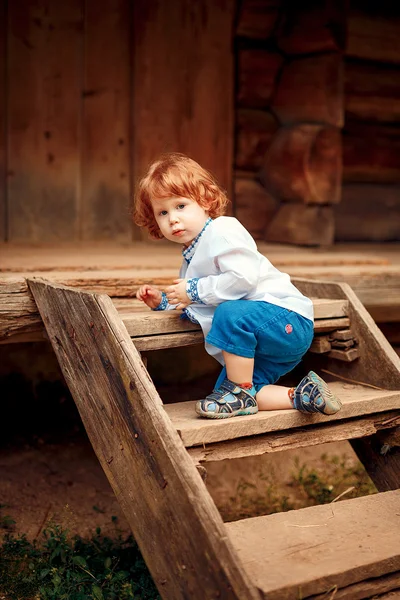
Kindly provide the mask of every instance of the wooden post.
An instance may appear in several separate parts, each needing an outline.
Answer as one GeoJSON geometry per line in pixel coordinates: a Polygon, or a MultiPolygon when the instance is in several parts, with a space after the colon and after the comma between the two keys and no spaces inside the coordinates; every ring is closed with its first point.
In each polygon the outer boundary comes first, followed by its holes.
{"type": "Polygon", "coordinates": [[[383,492],[400,488],[400,449],[399,444],[396,446],[385,445],[379,433],[367,437],[350,440],[351,446],[364,466],[368,474],[379,491],[383,492]]]}
{"type": "Polygon", "coordinates": [[[124,512],[162,598],[169,600],[201,600],[213,598],[259,600],[258,591],[252,586],[227,539],[224,524],[192,461],[164,409],[160,398],[109,296],[91,294],[33,279],[29,284],[64,375],[78,408],[94,449],[124,512]]]}

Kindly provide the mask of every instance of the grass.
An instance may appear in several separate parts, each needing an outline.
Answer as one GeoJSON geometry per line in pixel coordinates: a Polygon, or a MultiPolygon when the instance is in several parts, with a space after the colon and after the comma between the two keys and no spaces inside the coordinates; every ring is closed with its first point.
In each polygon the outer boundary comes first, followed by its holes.
{"type": "Polygon", "coordinates": [[[120,535],[113,539],[101,535],[101,530],[97,528],[95,534],[89,539],[84,539],[79,536],[69,537],[67,531],[53,523],[44,530],[41,542],[29,541],[25,535],[17,536],[10,532],[6,533],[0,551],[0,600],[160,600],[159,595],[132,535],[124,538],[120,535]]]}
{"type": "MultiPolygon", "coordinates": [[[[16,523],[7,512],[8,505],[0,505],[0,528],[5,534],[0,550],[0,600],[159,600],[160,598],[139,550],[132,536],[124,537],[119,533],[113,538],[103,536],[99,527],[89,539],[68,535],[68,531],[55,524],[48,525],[39,541],[29,541],[25,535],[16,536],[13,532],[16,523]]],[[[257,486],[241,478],[234,495],[226,505],[219,507],[223,520],[228,521],[331,502],[345,491],[344,499],[375,493],[376,489],[360,463],[356,463],[346,455],[340,456],[324,454],[317,468],[311,467],[297,459],[289,481],[284,488],[273,471],[259,474],[257,486]]],[[[98,513],[104,512],[96,506],[92,507],[98,513]]],[[[110,519],[116,525],[117,516],[110,519]]]]}
{"type": "Polygon", "coordinates": [[[270,468],[268,473],[259,472],[257,486],[243,479],[239,481],[234,495],[229,502],[218,507],[225,522],[249,517],[265,515],[277,512],[282,512],[314,505],[329,503],[342,494],[345,499],[376,493],[377,490],[361,464],[344,455],[340,456],[323,454],[321,458],[321,464],[317,467],[311,467],[296,458],[294,462],[294,470],[288,483],[285,487],[270,468]]]}

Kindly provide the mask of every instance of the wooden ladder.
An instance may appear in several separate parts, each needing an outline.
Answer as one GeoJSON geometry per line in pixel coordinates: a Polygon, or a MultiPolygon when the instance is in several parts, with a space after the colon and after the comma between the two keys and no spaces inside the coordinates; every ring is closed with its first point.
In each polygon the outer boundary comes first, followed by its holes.
{"type": "Polygon", "coordinates": [[[304,415],[293,410],[261,412],[256,415],[216,421],[196,417],[192,401],[163,405],[141,358],[140,351],[201,343],[202,335],[197,325],[181,321],[176,313],[126,312],[119,314],[110,298],[34,279],[27,281],[94,449],[130,525],[162,598],[170,600],[252,599],[365,598],[400,587],[400,453],[399,449],[400,399],[400,360],[350,288],[344,284],[295,280],[295,284],[314,301],[316,317],[313,351],[304,358],[316,370],[332,371],[330,384],[343,402],[343,409],[331,418],[323,415],[304,415]],[[349,440],[378,489],[379,494],[224,524],[202,478],[208,462],[308,446],[336,440],[349,440]]]}

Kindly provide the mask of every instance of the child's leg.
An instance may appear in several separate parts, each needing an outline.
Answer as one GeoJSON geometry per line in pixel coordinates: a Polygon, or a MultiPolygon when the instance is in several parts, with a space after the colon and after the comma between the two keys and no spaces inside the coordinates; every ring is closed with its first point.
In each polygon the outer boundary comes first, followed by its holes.
{"type": "Polygon", "coordinates": [[[256,395],[256,398],[259,410],[263,411],[266,410],[281,410],[294,408],[289,396],[294,388],[290,388],[271,384],[272,385],[266,385],[259,390],[256,395]]]}

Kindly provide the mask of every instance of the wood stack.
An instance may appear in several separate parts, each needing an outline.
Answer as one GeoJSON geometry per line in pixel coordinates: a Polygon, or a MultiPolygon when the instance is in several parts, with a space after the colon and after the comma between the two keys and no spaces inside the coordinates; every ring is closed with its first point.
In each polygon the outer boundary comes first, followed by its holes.
{"type": "Polygon", "coordinates": [[[400,15],[396,3],[382,2],[377,5],[359,0],[353,0],[348,15],[348,37],[345,60],[345,127],[343,133],[343,202],[335,208],[336,224],[336,239],[342,241],[381,241],[398,240],[400,236],[400,221],[398,217],[400,208],[400,53],[398,41],[400,33],[400,15]]]}
{"type": "Polygon", "coordinates": [[[287,6],[273,0],[263,1],[246,0],[242,3],[238,26],[238,84],[236,126],[236,173],[237,215],[256,237],[275,242],[287,242],[309,245],[330,244],[334,237],[334,219],[332,206],[340,201],[342,166],[342,154],[340,129],[343,125],[342,59],[346,13],[344,5],[330,0],[316,1],[287,6]],[[244,209],[244,205],[254,214],[252,220],[244,209]]]}

